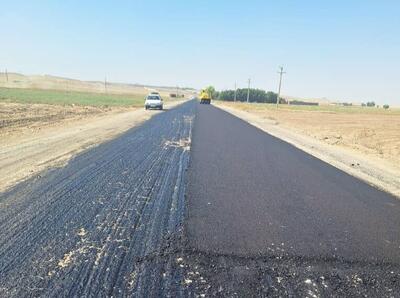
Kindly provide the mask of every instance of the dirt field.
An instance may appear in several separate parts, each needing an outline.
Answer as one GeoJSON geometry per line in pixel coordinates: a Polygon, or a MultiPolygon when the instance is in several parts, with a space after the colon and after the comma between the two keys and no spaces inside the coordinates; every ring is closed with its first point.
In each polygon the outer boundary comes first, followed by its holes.
{"type": "Polygon", "coordinates": [[[97,114],[113,111],[111,108],[106,108],[86,106],[64,106],[40,104],[30,104],[12,103],[0,102],[0,136],[3,138],[16,133],[23,134],[29,134],[35,131],[40,130],[48,126],[56,125],[63,121],[70,119],[80,119],[93,116],[97,114]]]}
{"type": "Polygon", "coordinates": [[[374,108],[319,106],[321,107],[285,106],[281,105],[278,110],[274,105],[216,102],[217,105],[270,133],[286,140],[306,151],[344,170],[394,194],[400,196],[400,109],[386,110],[374,108]]]}

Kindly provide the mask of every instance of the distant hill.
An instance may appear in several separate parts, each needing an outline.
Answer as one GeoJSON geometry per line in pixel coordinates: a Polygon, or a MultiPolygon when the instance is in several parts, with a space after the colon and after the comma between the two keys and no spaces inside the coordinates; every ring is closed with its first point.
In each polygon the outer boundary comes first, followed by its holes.
{"type": "MultiPolygon", "coordinates": [[[[150,86],[138,84],[130,84],[99,81],[85,81],[49,75],[25,75],[17,73],[8,73],[7,76],[4,72],[0,74],[0,87],[11,88],[42,89],[59,90],[85,92],[123,94],[141,94],[145,95],[151,91],[158,91],[163,96],[172,93],[176,93],[177,89],[176,87],[160,86],[150,86]]],[[[189,88],[178,88],[179,92],[188,96],[196,90],[189,88]]]]}

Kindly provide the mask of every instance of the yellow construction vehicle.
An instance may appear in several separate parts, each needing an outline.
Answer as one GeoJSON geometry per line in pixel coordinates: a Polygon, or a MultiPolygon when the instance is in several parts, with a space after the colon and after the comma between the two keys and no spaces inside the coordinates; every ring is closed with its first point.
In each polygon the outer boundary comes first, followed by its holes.
{"type": "Polygon", "coordinates": [[[203,104],[210,104],[211,102],[211,97],[209,93],[206,91],[208,90],[202,89],[200,93],[200,103],[203,104]]]}

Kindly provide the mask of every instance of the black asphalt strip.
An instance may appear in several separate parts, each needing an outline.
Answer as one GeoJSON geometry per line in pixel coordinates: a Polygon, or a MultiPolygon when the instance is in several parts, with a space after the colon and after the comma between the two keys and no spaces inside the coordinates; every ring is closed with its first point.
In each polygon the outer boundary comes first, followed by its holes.
{"type": "Polygon", "coordinates": [[[238,294],[247,296],[292,295],[297,296],[355,295],[390,296],[399,291],[400,233],[400,201],[392,196],[373,187],[337,169],[221,110],[209,105],[198,105],[194,124],[187,193],[187,217],[185,228],[188,246],[199,253],[199,263],[205,267],[209,280],[213,281],[213,292],[228,296],[238,294]]]}

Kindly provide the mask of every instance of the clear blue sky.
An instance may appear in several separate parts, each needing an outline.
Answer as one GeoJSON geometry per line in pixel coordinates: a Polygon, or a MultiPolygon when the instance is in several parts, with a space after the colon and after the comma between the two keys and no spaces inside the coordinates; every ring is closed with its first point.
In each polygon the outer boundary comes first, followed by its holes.
{"type": "Polygon", "coordinates": [[[400,1],[375,0],[293,1],[262,0],[246,1],[223,0],[185,1],[29,1],[0,1],[0,69],[31,74],[51,74],[89,80],[102,80],[106,74],[109,81],[201,87],[212,83],[218,89],[233,88],[235,80],[242,87],[246,86],[247,77],[251,77],[253,86],[273,91],[277,89],[277,67],[282,64],[287,72],[284,79],[283,94],[302,97],[324,97],[335,99],[361,101],[374,100],[378,102],[400,105],[400,1]]]}

